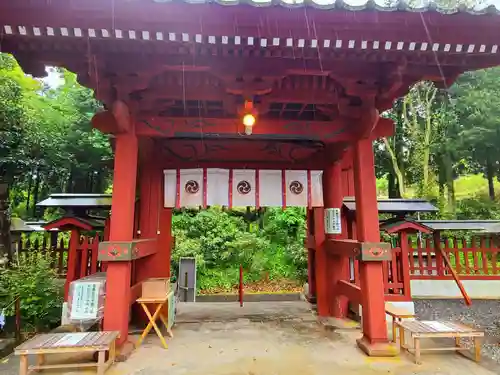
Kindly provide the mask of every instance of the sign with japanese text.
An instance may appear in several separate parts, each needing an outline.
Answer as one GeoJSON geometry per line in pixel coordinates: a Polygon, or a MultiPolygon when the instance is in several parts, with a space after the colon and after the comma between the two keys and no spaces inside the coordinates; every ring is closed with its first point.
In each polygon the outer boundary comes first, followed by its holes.
{"type": "Polygon", "coordinates": [[[325,224],[324,222],[325,230],[325,234],[341,234],[342,230],[341,229],[341,213],[340,208],[325,208],[324,212],[324,216],[325,224]]]}
{"type": "Polygon", "coordinates": [[[99,288],[102,283],[96,282],[76,282],[73,289],[70,317],[71,320],[86,320],[97,319],[98,311],[99,288]]]}

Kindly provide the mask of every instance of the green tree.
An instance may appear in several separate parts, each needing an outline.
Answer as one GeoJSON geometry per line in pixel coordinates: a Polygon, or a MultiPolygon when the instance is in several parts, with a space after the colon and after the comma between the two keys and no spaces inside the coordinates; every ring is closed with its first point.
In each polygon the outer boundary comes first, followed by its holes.
{"type": "Polygon", "coordinates": [[[499,177],[500,149],[500,69],[494,68],[464,74],[452,88],[458,119],[460,123],[459,132],[460,145],[470,163],[472,172],[482,172],[488,180],[489,194],[491,200],[495,199],[494,179],[499,177]]]}

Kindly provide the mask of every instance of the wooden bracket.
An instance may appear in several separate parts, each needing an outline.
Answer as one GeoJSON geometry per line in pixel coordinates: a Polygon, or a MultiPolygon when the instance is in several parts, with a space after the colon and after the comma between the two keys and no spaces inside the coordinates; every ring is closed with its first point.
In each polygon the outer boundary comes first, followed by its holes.
{"type": "Polygon", "coordinates": [[[157,252],[156,239],[136,239],[138,240],[126,241],[106,241],[99,243],[98,254],[98,261],[129,261],[145,257],[153,254],[157,252]]]}
{"type": "Polygon", "coordinates": [[[376,242],[372,243],[368,242],[364,242],[359,244],[361,245],[359,256],[358,254],[358,259],[362,261],[387,261],[392,260],[392,249],[390,243],[376,242]]]}
{"type": "Polygon", "coordinates": [[[390,243],[379,242],[375,243],[369,242],[360,242],[356,240],[346,239],[327,239],[325,246],[329,254],[345,256],[355,256],[358,260],[365,261],[383,261],[392,260],[392,249],[390,243]]]}

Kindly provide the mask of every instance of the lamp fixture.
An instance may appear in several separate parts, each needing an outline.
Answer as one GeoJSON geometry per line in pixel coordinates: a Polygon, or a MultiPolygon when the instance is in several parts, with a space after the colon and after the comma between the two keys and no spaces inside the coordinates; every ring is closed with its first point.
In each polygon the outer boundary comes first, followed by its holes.
{"type": "Polygon", "coordinates": [[[254,103],[252,101],[246,100],[244,104],[244,107],[242,113],[242,122],[244,126],[246,135],[251,135],[253,130],[253,126],[254,126],[257,120],[257,113],[254,107],[254,103]]]}

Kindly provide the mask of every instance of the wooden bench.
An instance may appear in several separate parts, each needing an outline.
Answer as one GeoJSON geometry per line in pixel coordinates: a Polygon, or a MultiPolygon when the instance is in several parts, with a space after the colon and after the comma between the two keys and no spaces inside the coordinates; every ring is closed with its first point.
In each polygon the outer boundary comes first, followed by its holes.
{"type": "Polygon", "coordinates": [[[415,319],[415,314],[403,308],[397,307],[390,303],[385,303],[385,310],[386,314],[392,316],[392,342],[396,342],[397,331],[396,324],[397,322],[401,322],[404,319],[415,319]]]}
{"type": "Polygon", "coordinates": [[[105,372],[114,362],[116,354],[115,347],[119,332],[113,332],[59,333],[51,333],[38,335],[17,347],[14,354],[20,356],[20,375],[26,375],[33,370],[35,371],[49,369],[84,368],[97,367],[97,375],[103,375],[105,372]],[[85,353],[98,353],[98,359],[97,363],[93,362],[81,363],[45,364],[45,356],[50,354],[76,354],[85,353]],[[32,366],[28,366],[28,355],[37,355],[36,365],[32,366]],[[109,358],[106,362],[106,351],[109,351],[109,358]]]}
{"type": "Polygon", "coordinates": [[[420,364],[421,351],[455,351],[459,353],[462,351],[467,351],[470,349],[461,346],[460,339],[464,337],[473,339],[474,343],[474,350],[476,363],[480,361],[481,343],[481,338],[484,337],[484,332],[480,330],[458,323],[438,321],[407,321],[401,321],[396,323],[399,329],[400,343],[401,350],[406,350],[414,353],[415,359],[415,363],[420,364]],[[455,338],[455,345],[452,347],[446,346],[421,348],[420,338],[428,338],[432,339],[439,338],[455,338]],[[405,330],[409,332],[413,343],[413,348],[406,347],[404,342],[405,330]]]}

